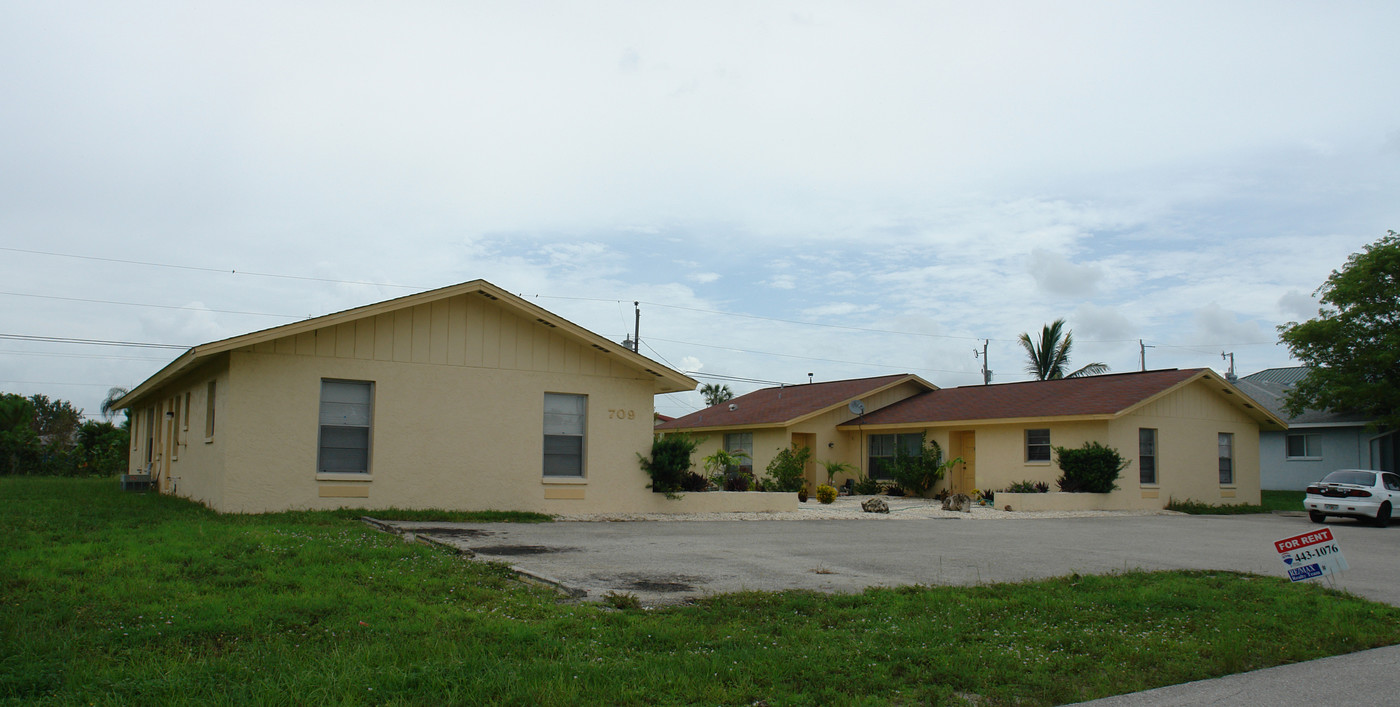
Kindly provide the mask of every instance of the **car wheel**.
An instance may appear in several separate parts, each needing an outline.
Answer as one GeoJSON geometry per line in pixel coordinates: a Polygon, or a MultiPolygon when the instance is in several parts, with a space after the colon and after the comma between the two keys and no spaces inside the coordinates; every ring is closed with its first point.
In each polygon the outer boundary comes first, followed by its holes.
{"type": "Polygon", "coordinates": [[[1320,512],[1314,511],[1309,511],[1309,517],[1311,522],[1319,524],[1324,523],[1326,515],[1320,512]]]}
{"type": "Polygon", "coordinates": [[[1387,502],[1382,504],[1382,505],[1378,511],[1375,521],[1375,526],[1383,528],[1388,526],[1392,513],[1391,503],[1387,502]]]}

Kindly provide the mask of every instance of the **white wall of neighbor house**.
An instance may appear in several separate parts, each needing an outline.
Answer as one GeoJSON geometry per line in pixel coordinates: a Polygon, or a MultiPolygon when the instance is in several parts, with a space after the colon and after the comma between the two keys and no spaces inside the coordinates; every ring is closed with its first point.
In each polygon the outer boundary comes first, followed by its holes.
{"type": "Polygon", "coordinates": [[[1261,432],[1260,448],[1262,488],[1272,490],[1301,490],[1333,470],[1345,468],[1370,468],[1369,441],[1372,436],[1362,425],[1348,426],[1291,427],[1286,431],[1261,432]],[[1290,436],[1295,438],[1290,450],[1290,436]]]}

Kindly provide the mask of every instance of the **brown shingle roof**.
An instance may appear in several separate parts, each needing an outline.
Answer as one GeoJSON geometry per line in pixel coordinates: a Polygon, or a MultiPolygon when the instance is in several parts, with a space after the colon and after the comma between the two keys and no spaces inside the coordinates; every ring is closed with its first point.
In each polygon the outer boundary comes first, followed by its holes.
{"type": "Polygon", "coordinates": [[[658,430],[748,426],[757,425],[781,425],[908,380],[923,381],[913,374],[898,374],[886,376],[767,388],[752,392],[728,401],[659,425],[658,430]]]}
{"type": "Polygon", "coordinates": [[[941,389],[920,394],[869,413],[842,425],[882,425],[1038,417],[1114,415],[1201,374],[1205,369],[1172,369],[1045,381],[1038,381],[941,389]]]}

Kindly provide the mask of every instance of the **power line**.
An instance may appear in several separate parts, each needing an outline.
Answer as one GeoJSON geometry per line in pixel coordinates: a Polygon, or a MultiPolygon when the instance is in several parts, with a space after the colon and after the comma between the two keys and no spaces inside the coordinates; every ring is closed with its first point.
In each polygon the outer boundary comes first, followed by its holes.
{"type": "Polygon", "coordinates": [[[300,316],[283,314],[215,309],[187,306],[165,305],[70,297],[9,292],[0,292],[0,295],[90,303],[178,310],[271,317],[295,319],[300,319],[300,316]]]}
{"type": "Polygon", "coordinates": [[[914,370],[943,373],[963,374],[970,373],[967,371],[908,366],[898,366],[862,361],[853,361],[804,356],[772,352],[740,349],[727,346],[705,344],[667,339],[658,337],[650,337],[654,340],[691,346],[724,350],[739,353],[775,356],[810,361],[874,367],[903,371],[914,370]]]}
{"type": "Polygon", "coordinates": [[[0,339],[57,343],[124,347],[185,350],[190,346],[155,343],[75,338],[27,335],[0,333],[0,339]]]}
{"type": "Polygon", "coordinates": [[[340,280],[340,279],[258,272],[163,263],[73,254],[6,247],[0,247],[0,251],[12,252],[95,261],[137,265],[203,272],[321,282],[340,284],[350,284],[424,290],[432,288],[427,286],[409,285],[363,281],[340,280]]]}
{"type": "Polygon", "coordinates": [[[45,351],[30,351],[0,350],[0,354],[5,355],[30,356],[39,356],[57,358],[79,358],[109,360],[156,361],[168,361],[169,358],[142,357],[68,353],[45,351]]]}
{"type": "MultiPolygon", "coordinates": [[[[65,258],[203,272],[339,284],[362,285],[427,291],[432,286],[353,280],[239,270],[235,268],[218,268],[75,254],[0,246],[0,251],[65,258]]],[[[980,336],[959,336],[883,329],[794,320],[760,315],[692,307],[647,301],[641,301],[649,306],[715,315],[842,330],[941,339],[980,341],[985,339],[1002,343],[1013,343],[1019,340],[980,336]]],[[[0,293],[16,296],[135,306],[298,319],[303,317],[291,315],[144,304],[16,293],[0,293]]],[[[1158,344],[1163,347],[1183,349],[1207,355],[1196,347],[1212,348],[1269,345],[1277,342],[1178,345],[1158,344]]],[[[622,299],[534,294],[534,299],[551,299],[596,302],[611,302],[624,303],[622,299]]],[[[1078,343],[1130,343],[1138,339],[1115,340],[1079,340],[1078,343]]],[[[964,372],[936,369],[921,369],[935,372],[958,373],[964,372]]]]}

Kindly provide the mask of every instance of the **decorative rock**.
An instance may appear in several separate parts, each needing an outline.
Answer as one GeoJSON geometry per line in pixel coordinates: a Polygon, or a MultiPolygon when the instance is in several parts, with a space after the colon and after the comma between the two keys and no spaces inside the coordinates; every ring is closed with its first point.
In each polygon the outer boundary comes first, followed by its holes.
{"type": "Polygon", "coordinates": [[[889,508],[887,502],[883,499],[877,497],[865,500],[861,505],[864,512],[871,513],[889,513],[889,508]]]}
{"type": "Polygon", "coordinates": [[[966,494],[959,493],[949,496],[943,500],[943,510],[948,511],[969,512],[973,504],[973,499],[966,494]]]}

